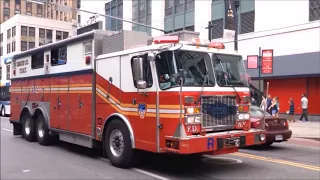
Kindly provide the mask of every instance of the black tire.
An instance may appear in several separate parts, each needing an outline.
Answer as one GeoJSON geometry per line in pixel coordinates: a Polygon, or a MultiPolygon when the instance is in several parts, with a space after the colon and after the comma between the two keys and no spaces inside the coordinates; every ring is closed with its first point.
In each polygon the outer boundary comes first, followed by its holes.
{"type": "Polygon", "coordinates": [[[0,116],[4,116],[4,114],[2,112],[4,107],[2,106],[1,105],[0,112],[0,116]]]}
{"type": "Polygon", "coordinates": [[[35,124],[36,126],[35,120],[29,115],[31,114],[25,113],[24,113],[22,117],[22,125],[23,127],[22,132],[22,136],[26,141],[31,142],[35,141],[36,140],[36,136],[35,131],[36,131],[36,127],[35,124]],[[26,130],[27,127],[29,127],[29,131],[26,130]]]}
{"type": "Polygon", "coordinates": [[[128,168],[132,166],[134,161],[134,150],[133,150],[129,131],[126,126],[122,121],[118,119],[113,119],[108,126],[104,137],[104,141],[103,145],[104,151],[107,155],[107,156],[111,163],[113,165],[120,168],[128,168]],[[121,132],[124,141],[120,140],[120,143],[124,143],[122,145],[122,152],[119,156],[115,156],[111,150],[112,148],[110,144],[110,137],[113,130],[117,130],[121,132]]]}
{"type": "Polygon", "coordinates": [[[50,145],[52,142],[52,137],[50,136],[48,126],[43,115],[41,114],[39,115],[38,116],[36,122],[36,136],[39,144],[45,146],[50,145]]]}

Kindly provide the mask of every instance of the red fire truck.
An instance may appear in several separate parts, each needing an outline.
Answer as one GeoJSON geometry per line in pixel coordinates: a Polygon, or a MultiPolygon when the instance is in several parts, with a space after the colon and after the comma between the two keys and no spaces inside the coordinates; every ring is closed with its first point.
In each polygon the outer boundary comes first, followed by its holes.
{"type": "Polygon", "coordinates": [[[90,32],[36,48],[14,55],[12,64],[11,109],[10,121],[13,125],[14,135],[21,135],[27,142],[36,140],[42,145],[49,145],[56,136],[63,141],[91,148],[101,147],[106,155],[114,166],[125,168],[131,166],[137,149],[157,153],[174,153],[199,157],[204,154],[216,155],[235,152],[241,147],[265,143],[265,130],[250,128],[249,115],[249,90],[243,61],[241,56],[232,50],[227,50],[222,43],[201,40],[188,33],[177,36],[173,34],[154,38],[142,32],[124,31],[116,33],[102,30],[95,30],[90,32]]]}

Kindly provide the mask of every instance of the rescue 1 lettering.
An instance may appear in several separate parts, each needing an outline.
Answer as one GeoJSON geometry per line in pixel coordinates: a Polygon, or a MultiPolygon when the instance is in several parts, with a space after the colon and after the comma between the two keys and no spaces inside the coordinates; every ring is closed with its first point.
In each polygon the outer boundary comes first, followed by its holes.
{"type": "Polygon", "coordinates": [[[208,138],[207,141],[207,147],[208,151],[209,149],[213,150],[214,148],[214,138],[208,138]]]}
{"type": "Polygon", "coordinates": [[[20,74],[27,73],[27,68],[25,67],[20,69],[19,70],[20,74]]]}

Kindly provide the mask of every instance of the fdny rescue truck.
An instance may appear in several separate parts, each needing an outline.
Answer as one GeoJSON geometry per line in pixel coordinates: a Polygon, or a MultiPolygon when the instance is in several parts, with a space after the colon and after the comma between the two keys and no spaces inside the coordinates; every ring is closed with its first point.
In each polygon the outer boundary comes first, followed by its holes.
{"type": "MultiPolygon", "coordinates": [[[[241,56],[233,51],[228,51],[222,43],[206,41],[195,38],[185,38],[183,42],[178,36],[172,35],[152,38],[144,32],[128,31],[123,31],[116,33],[103,30],[95,30],[90,32],[79,35],[17,54],[13,58],[11,96],[11,110],[10,121],[13,125],[14,135],[21,135],[27,142],[36,140],[42,145],[49,145],[56,136],[63,141],[91,148],[102,147],[105,154],[114,166],[125,168],[131,166],[137,149],[158,153],[174,153],[200,157],[204,154],[215,155],[236,152],[241,147],[265,143],[265,130],[250,128],[249,115],[249,92],[244,63],[241,56]]],[[[187,33],[179,37],[189,37],[187,33]]]]}

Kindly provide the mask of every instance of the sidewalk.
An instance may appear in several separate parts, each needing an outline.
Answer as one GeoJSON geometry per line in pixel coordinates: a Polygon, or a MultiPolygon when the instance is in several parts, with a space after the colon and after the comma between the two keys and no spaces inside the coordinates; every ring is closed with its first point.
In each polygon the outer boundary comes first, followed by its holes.
{"type": "Polygon", "coordinates": [[[295,123],[289,123],[289,128],[292,132],[292,137],[299,138],[313,139],[314,140],[320,141],[320,121],[315,121],[307,123],[303,122],[300,123],[297,119],[295,123]]]}

